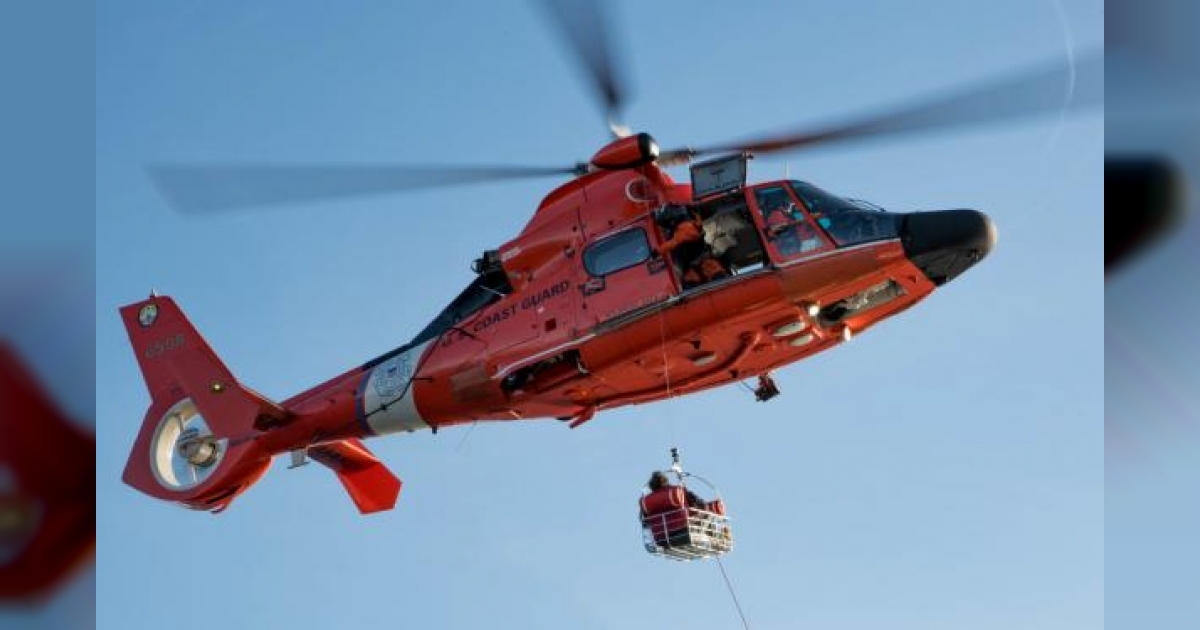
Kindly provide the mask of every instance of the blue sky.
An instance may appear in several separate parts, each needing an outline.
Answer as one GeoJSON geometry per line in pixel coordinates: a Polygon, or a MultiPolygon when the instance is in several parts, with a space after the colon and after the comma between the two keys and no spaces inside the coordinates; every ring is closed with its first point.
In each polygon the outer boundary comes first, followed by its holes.
{"type": "MultiPolygon", "coordinates": [[[[1109,57],[1106,140],[1109,150],[1126,154],[1163,155],[1179,168],[1188,193],[1187,220],[1155,246],[1108,277],[1106,284],[1106,539],[1107,587],[1106,620],[1111,627],[1190,628],[1200,620],[1200,604],[1195,597],[1196,567],[1200,565],[1200,505],[1194,499],[1200,480],[1200,397],[1200,370],[1195,333],[1180,324],[1200,318],[1200,299],[1196,295],[1200,229],[1196,183],[1200,172],[1200,122],[1196,118],[1200,96],[1193,79],[1200,50],[1194,32],[1200,17],[1200,6],[1178,0],[1155,0],[1149,3],[1117,2],[1116,7],[1137,7],[1144,31],[1124,29],[1129,47],[1109,57]],[[1145,308],[1161,303],[1163,296],[1172,296],[1165,308],[1145,308]]],[[[1133,209],[1114,206],[1111,212],[1128,212],[1133,209]]]]}
{"type": "MultiPolygon", "coordinates": [[[[719,485],[731,509],[738,544],[724,563],[753,628],[1095,628],[1103,624],[1103,440],[1102,115],[1091,112],[753,161],[755,181],[793,176],[897,210],[975,207],[999,223],[1000,245],[985,262],[917,307],[835,350],[777,373],[783,395],[764,405],[736,386],[665,403],[606,412],[574,432],[555,422],[524,422],[384,438],[370,445],[406,483],[397,510],[364,520],[330,474],[316,466],[290,471],[282,464],[217,518],[152,501],[120,484],[120,473],[148,401],[115,309],[154,290],[173,295],[242,381],[279,400],[409,339],[470,279],[469,261],[515,235],[552,181],[471,187],[203,218],[175,214],[150,186],[142,167],[159,160],[243,160],[566,163],[589,156],[607,137],[587,87],[531,3],[304,2],[105,2],[97,15],[97,358],[99,627],[125,628],[381,627],[472,628],[736,627],[739,621],[713,563],[674,564],[648,557],[641,548],[635,510],[640,485],[676,444],[690,467],[719,485]]],[[[881,106],[1064,56],[1067,33],[1080,49],[1096,49],[1104,36],[1100,1],[768,3],[671,2],[613,4],[635,93],[625,119],[667,146],[718,141],[881,106]]]]}
{"type": "MultiPolygon", "coordinates": [[[[1200,603],[1195,598],[1196,568],[1200,562],[1200,543],[1196,536],[1200,523],[1200,507],[1194,499],[1200,479],[1200,400],[1197,395],[1200,376],[1194,335],[1178,324],[1200,319],[1200,301],[1190,289],[1196,285],[1197,247],[1200,237],[1193,200],[1190,221],[1140,258],[1131,262],[1107,280],[1105,348],[1106,417],[1106,621],[1114,628],[1189,628],[1200,618],[1200,603]],[[1164,296],[1178,294],[1167,309],[1143,308],[1164,296]]],[[[1195,128],[1191,128],[1191,158],[1195,160],[1195,128]]]]}

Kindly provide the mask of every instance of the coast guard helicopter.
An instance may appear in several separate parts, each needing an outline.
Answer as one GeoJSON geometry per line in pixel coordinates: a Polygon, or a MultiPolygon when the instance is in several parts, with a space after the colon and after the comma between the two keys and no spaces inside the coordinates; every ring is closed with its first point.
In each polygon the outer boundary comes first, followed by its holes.
{"type": "Polygon", "coordinates": [[[896,214],[798,180],[748,182],[750,157],[844,141],[1057,111],[1065,105],[1067,72],[1072,72],[1074,105],[1092,105],[1102,97],[1102,64],[1097,61],[1044,69],[840,124],[703,147],[661,148],[648,133],[632,133],[616,123],[626,92],[612,66],[609,42],[592,3],[548,2],[548,7],[602,99],[614,138],[584,163],[560,167],[375,167],[242,164],[157,166],[150,173],[165,197],[186,212],[525,177],[571,177],[545,196],[521,232],[474,260],[475,279],[409,342],[283,401],[271,401],[237,380],[170,297],[154,295],[119,309],[152,400],[122,476],[127,484],[153,497],[198,510],[219,512],[264,475],[275,455],[289,453],[295,465],[311,459],[332,469],[362,513],[394,508],[402,483],[361,442],[365,438],[486,421],[550,418],[577,428],[603,410],[683,395],[759,377],[758,399],[777,394],[769,372],[836,346],[924,299],[983,259],[996,243],[996,227],[986,215],[972,208],[896,214]],[[690,163],[689,182],[676,182],[664,168],[690,163]]]}

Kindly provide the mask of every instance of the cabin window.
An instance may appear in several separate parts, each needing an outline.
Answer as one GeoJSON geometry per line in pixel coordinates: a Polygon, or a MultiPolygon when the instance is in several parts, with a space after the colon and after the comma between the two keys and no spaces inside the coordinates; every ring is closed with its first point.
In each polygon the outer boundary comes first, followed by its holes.
{"type": "Polygon", "coordinates": [[[641,227],[621,232],[598,241],[588,247],[583,256],[585,268],[590,275],[600,277],[642,263],[650,256],[650,248],[645,231],[641,227]]]}
{"type": "Polygon", "coordinates": [[[429,324],[410,342],[409,346],[414,346],[420,342],[438,337],[455,326],[461,321],[484,308],[498,301],[511,292],[512,288],[503,270],[497,267],[480,275],[465,289],[429,324]]]}
{"type": "Polygon", "coordinates": [[[823,249],[825,244],[817,229],[812,225],[801,210],[794,202],[783,186],[757,189],[755,195],[764,226],[767,240],[772,241],[782,256],[790,259],[802,254],[808,254],[823,249]]]}

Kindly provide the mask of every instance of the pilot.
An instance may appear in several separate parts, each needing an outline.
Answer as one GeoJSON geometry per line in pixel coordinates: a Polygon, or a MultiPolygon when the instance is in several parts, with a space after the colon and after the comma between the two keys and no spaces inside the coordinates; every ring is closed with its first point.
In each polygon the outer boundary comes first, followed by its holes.
{"type": "Polygon", "coordinates": [[[801,251],[801,241],[796,230],[796,220],[799,213],[793,204],[782,199],[765,212],[764,218],[769,239],[775,241],[778,248],[783,255],[791,255],[801,251]]]}
{"type": "Polygon", "coordinates": [[[791,201],[780,200],[764,214],[764,218],[769,239],[775,242],[781,253],[787,256],[821,249],[824,243],[816,230],[799,209],[791,201]]]}
{"type": "Polygon", "coordinates": [[[664,257],[671,258],[677,263],[682,274],[683,289],[691,288],[712,280],[728,276],[729,272],[716,258],[705,241],[702,226],[698,218],[684,206],[667,205],[656,211],[656,220],[663,229],[669,231],[669,239],[662,245],[661,252],[664,257]]]}

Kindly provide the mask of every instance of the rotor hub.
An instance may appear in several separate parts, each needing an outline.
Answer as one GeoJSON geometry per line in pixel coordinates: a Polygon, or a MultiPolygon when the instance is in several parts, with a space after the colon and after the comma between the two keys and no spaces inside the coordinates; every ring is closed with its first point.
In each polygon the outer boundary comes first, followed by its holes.
{"type": "Polygon", "coordinates": [[[192,465],[206,468],[216,463],[220,451],[216,440],[209,436],[202,436],[196,428],[190,428],[181,435],[177,445],[178,454],[192,465]]]}

